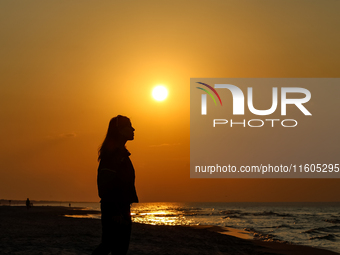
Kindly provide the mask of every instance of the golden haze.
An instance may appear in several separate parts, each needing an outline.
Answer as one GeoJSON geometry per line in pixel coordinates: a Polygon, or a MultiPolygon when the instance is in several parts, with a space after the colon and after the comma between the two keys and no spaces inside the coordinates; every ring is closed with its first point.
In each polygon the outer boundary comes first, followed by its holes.
{"type": "Polygon", "coordinates": [[[66,1],[4,1],[0,2],[1,32],[0,51],[1,116],[0,193],[3,198],[87,201],[98,201],[96,186],[97,150],[104,137],[110,118],[118,114],[129,116],[135,129],[135,141],[127,143],[137,174],[136,185],[141,202],[157,201],[338,201],[340,180],[285,180],[225,179],[201,180],[189,178],[189,78],[194,77],[339,77],[340,55],[340,36],[339,1],[170,1],[155,1],[103,2],[66,1]],[[160,104],[150,98],[150,91],[155,84],[167,84],[172,96],[160,104]]]}

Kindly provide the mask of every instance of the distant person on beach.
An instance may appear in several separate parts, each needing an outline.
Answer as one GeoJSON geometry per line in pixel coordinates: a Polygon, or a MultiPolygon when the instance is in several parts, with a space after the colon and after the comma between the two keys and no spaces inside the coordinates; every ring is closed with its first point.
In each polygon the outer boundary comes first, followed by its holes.
{"type": "Polygon", "coordinates": [[[135,187],[135,172],[129,157],[130,153],[125,147],[126,142],[134,139],[134,129],[131,124],[130,119],[124,116],[118,115],[110,120],[108,130],[105,138],[99,150],[99,155],[98,159],[99,163],[97,179],[99,197],[101,198],[101,212],[102,234],[102,243],[93,251],[92,255],[114,254],[125,255],[128,250],[131,232],[131,222],[130,207],[133,202],[137,203],[138,199],[135,187]]]}
{"type": "Polygon", "coordinates": [[[28,197],[26,201],[26,206],[27,210],[31,207],[31,203],[28,197]]]}

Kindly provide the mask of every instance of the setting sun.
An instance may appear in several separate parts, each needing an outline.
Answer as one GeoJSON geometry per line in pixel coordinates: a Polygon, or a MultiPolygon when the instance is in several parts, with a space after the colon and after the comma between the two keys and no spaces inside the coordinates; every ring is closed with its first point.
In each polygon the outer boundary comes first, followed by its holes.
{"type": "Polygon", "coordinates": [[[152,95],[154,99],[158,101],[162,101],[166,99],[168,94],[168,90],[163,86],[156,86],[152,91],[152,95]]]}

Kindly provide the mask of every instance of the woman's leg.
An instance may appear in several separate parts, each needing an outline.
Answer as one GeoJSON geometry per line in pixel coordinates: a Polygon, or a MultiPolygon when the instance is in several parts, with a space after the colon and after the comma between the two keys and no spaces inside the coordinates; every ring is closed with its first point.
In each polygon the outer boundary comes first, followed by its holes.
{"type": "Polygon", "coordinates": [[[111,255],[123,255],[127,254],[128,249],[130,240],[131,230],[131,226],[130,205],[121,205],[103,204],[102,202],[101,207],[102,215],[101,219],[102,227],[102,242],[94,251],[91,255],[107,255],[111,251],[111,255]]]}
{"type": "Polygon", "coordinates": [[[93,251],[92,255],[107,255],[109,254],[111,250],[110,243],[111,238],[110,237],[110,214],[112,213],[109,207],[101,203],[101,215],[102,235],[102,241],[100,245],[93,251]]]}

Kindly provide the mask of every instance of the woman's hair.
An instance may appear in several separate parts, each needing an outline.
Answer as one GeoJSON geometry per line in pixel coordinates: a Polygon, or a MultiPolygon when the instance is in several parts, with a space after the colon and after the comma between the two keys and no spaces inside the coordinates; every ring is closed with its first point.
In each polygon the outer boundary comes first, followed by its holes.
{"type": "Polygon", "coordinates": [[[119,128],[123,127],[130,123],[130,119],[125,116],[120,115],[116,115],[118,116],[114,117],[110,120],[106,136],[103,142],[98,151],[98,162],[102,157],[102,155],[108,152],[110,152],[117,148],[117,143],[120,137],[119,128]]]}

